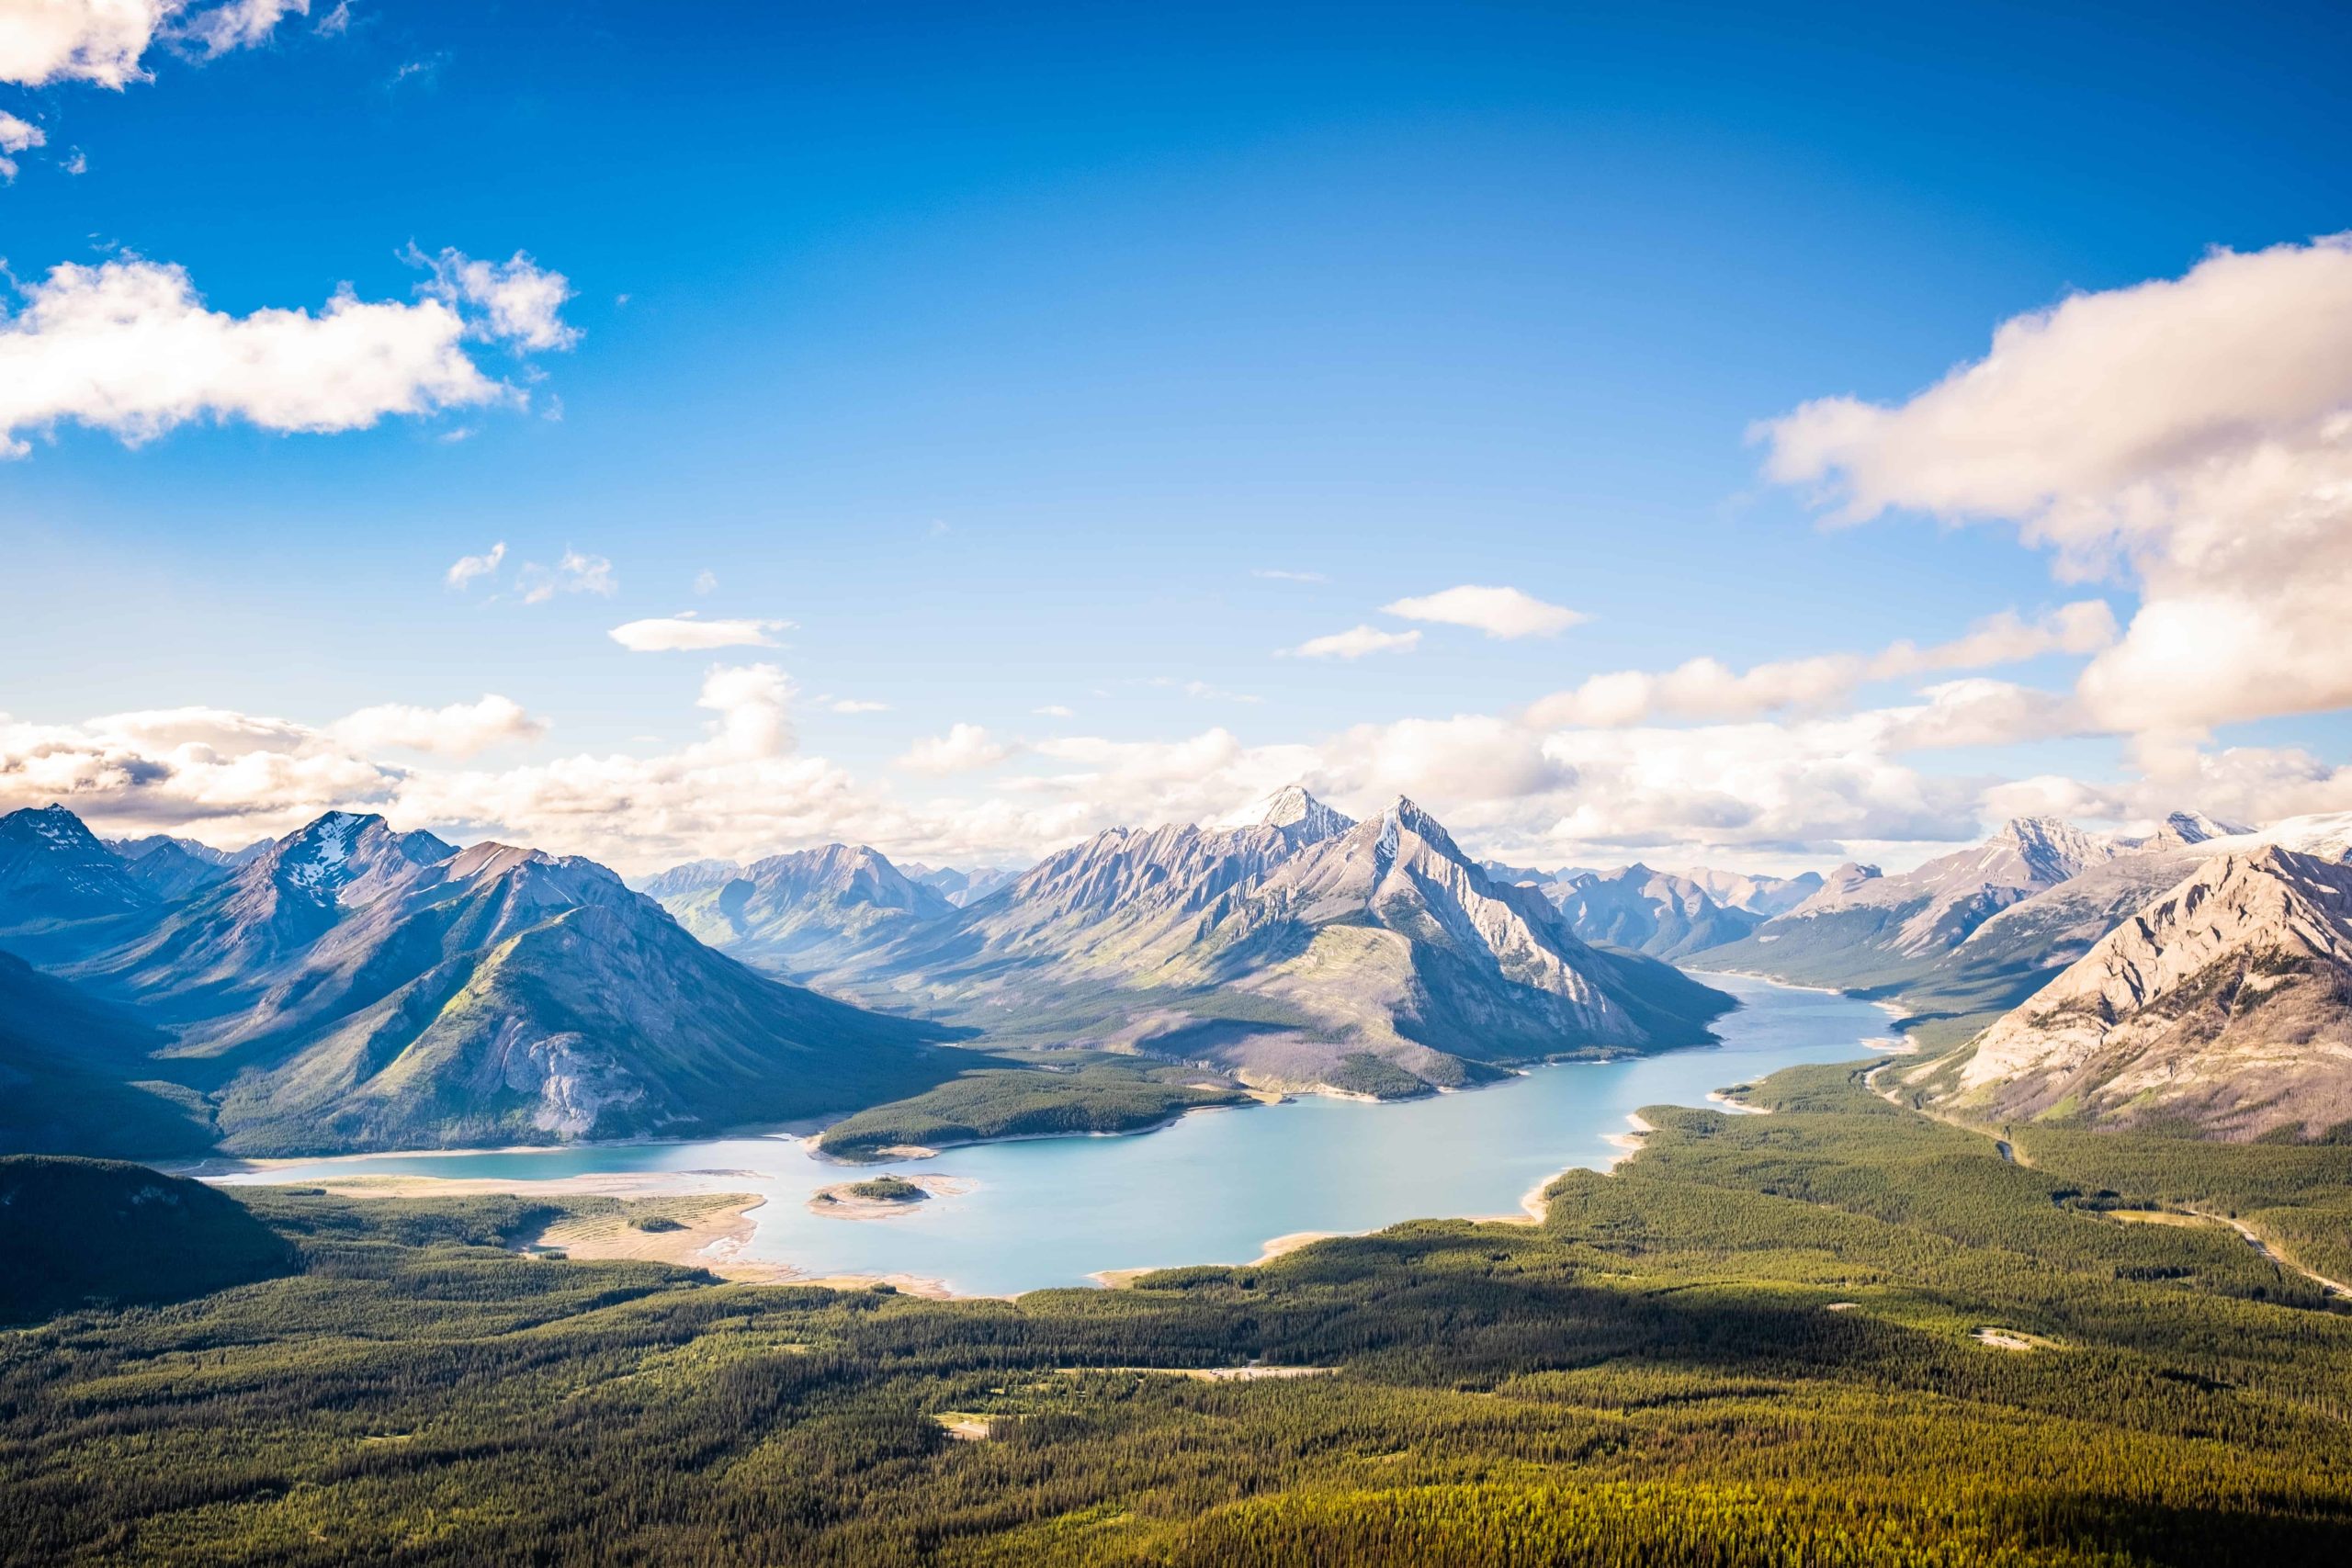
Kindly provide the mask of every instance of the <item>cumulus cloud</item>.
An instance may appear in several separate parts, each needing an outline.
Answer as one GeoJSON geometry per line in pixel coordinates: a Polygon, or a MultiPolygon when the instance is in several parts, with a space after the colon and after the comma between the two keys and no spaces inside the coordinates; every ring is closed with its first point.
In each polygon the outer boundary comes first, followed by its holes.
{"type": "Polygon", "coordinates": [[[523,390],[483,374],[461,345],[469,336],[510,334],[494,313],[470,315],[450,300],[428,296],[413,302],[362,301],[347,289],[336,293],[320,312],[268,307],[240,317],[206,309],[187,271],[176,265],[124,256],[95,265],[62,264],[23,289],[24,304],[12,315],[0,316],[0,454],[19,457],[30,450],[24,435],[72,422],[139,445],[192,420],[240,420],[276,432],[332,432],[365,428],[390,415],[424,415],[453,408],[526,402],[523,390]]]}
{"type": "Polygon", "coordinates": [[[0,810],[60,801],[107,829],[120,831],[192,830],[225,844],[281,833],[336,805],[366,806],[390,801],[401,772],[356,754],[319,730],[289,722],[209,707],[119,713],[69,725],[36,725],[0,717],[0,810]]]}
{"type": "Polygon", "coordinates": [[[400,748],[463,761],[502,742],[536,739],[547,732],[547,721],[529,715],[514,701],[498,694],[486,694],[471,704],[453,704],[437,709],[393,703],[363,708],[328,727],[326,734],[358,752],[400,748]]]}
{"type": "Polygon", "coordinates": [[[1017,747],[992,738],[983,727],[956,722],[944,736],[920,739],[897,761],[898,767],[937,776],[971,772],[1001,764],[1014,754],[1017,747]]]}
{"type": "Polygon", "coordinates": [[[24,86],[40,86],[58,82],[79,81],[116,89],[147,78],[139,62],[174,6],[167,0],[0,0],[0,80],[24,86]]]}
{"type": "Polygon", "coordinates": [[[790,627],[791,622],[774,619],[700,619],[691,611],[673,617],[640,619],[610,629],[609,637],[630,650],[640,652],[707,650],[737,646],[775,647],[773,633],[790,627]]]}
{"type": "Polygon", "coordinates": [[[1620,728],[1667,718],[1702,721],[1739,720],[1781,711],[1816,712],[1844,704],[1862,682],[2015,663],[2053,653],[2086,655],[2109,646],[2117,633],[2112,612],[2102,600],[2068,604],[2032,622],[2007,611],[1980,621],[1960,638],[1922,648],[1909,641],[1899,641],[1872,655],[1844,653],[1761,663],[1740,671],[1705,656],[1662,672],[1626,671],[1601,674],[1531,705],[1525,718],[1533,726],[1620,728]]]}
{"type": "Polygon", "coordinates": [[[141,62],[158,38],[169,38],[199,57],[207,59],[266,41],[286,15],[308,15],[311,0],[229,0],[209,7],[185,0],[0,0],[0,80],[28,87],[75,81],[118,90],[150,77],[141,62]]]}
{"type": "Polygon", "coordinates": [[[462,592],[475,580],[494,575],[505,556],[506,547],[503,541],[497,541],[485,554],[462,557],[451,565],[445,574],[445,581],[448,588],[462,592]]]}
{"type": "Polygon", "coordinates": [[[2247,253],[2215,251],[2180,277],[2082,295],[2001,324],[1987,355],[1899,405],[1824,398],[1759,427],[1772,479],[1812,487],[1848,521],[1902,508],[1957,521],[2010,520],[2029,543],[2052,549],[2061,576],[2121,572],[2139,586],[2141,605],[2120,638],[2085,669],[2076,692],[2093,721],[2126,731],[2180,730],[2352,705],[2352,661],[2342,657],[2341,607],[2352,587],[2352,235],[2247,253]]]}
{"type": "Polygon", "coordinates": [[[1346,631],[1311,638],[1295,648],[1278,652],[1288,657],[1358,659],[1375,652],[1408,652],[1418,647],[1422,634],[1418,629],[1394,633],[1367,625],[1360,625],[1346,631]]]}
{"type": "Polygon", "coordinates": [[[532,561],[518,569],[514,581],[526,604],[544,604],[563,593],[585,592],[609,598],[619,591],[614,564],[606,558],[567,548],[553,568],[532,561]]]}
{"type": "Polygon", "coordinates": [[[1384,606],[1384,613],[1407,619],[1471,627],[1492,638],[1512,639],[1557,634],[1589,618],[1577,611],[1536,599],[1516,588],[1464,585],[1423,596],[1400,599],[1384,606]]]}

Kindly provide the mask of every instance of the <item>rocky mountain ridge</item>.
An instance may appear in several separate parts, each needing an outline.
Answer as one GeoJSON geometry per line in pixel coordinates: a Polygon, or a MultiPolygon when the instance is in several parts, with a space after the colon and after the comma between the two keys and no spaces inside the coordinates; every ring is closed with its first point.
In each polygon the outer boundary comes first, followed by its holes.
{"type": "Polygon", "coordinates": [[[2284,1129],[2312,1137],[2352,1127],[2352,866],[2273,844],[2214,854],[2100,938],[2077,960],[1984,1033],[1953,1069],[1939,1064],[1916,1076],[1956,1109],[1991,1120],[2049,1116],[2125,1126],[2179,1123],[2240,1139],[2284,1129]]]}
{"type": "MultiPolygon", "coordinates": [[[[924,1049],[939,1029],[864,1010],[769,978],[708,948],[595,862],[488,842],[459,850],[427,833],[395,833],[379,816],[328,812],[184,900],[121,916],[138,928],[25,984],[107,1008],[153,1036],[138,1063],[80,1061],[68,1041],[37,1040],[43,1059],[160,1080],[209,1117],[224,1147],[249,1154],[618,1136],[714,1128],[849,1109],[924,1087],[953,1071],[924,1049]]],[[[81,842],[52,816],[39,837],[70,865],[81,842]]]]}

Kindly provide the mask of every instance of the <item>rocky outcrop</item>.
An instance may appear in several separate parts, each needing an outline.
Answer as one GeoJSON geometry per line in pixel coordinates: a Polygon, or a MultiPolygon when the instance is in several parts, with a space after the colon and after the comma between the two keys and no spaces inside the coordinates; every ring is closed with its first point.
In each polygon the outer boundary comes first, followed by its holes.
{"type": "Polygon", "coordinates": [[[2045,1116],[2118,1125],[2178,1124],[2229,1137],[2254,1137],[2283,1127],[2313,1136],[2352,1122],[2352,866],[2271,845],[2225,852],[2206,861],[2093,944],[2078,960],[1984,1032],[1957,1067],[1918,1076],[1957,1111],[2004,1120],[2045,1116]]]}

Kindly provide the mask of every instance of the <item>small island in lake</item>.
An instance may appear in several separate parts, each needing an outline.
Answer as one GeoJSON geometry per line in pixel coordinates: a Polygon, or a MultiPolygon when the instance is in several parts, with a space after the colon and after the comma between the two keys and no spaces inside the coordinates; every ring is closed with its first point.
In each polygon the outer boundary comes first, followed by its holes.
{"type": "Polygon", "coordinates": [[[854,1220],[886,1219],[912,1213],[929,1199],[954,1195],[969,1190],[970,1183],[952,1177],[927,1176],[919,1181],[888,1174],[823,1188],[813,1193],[807,1205],[810,1213],[823,1217],[854,1220]]]}
{"type": "Polygon", "coordinates": [[[902,1178],[888,1175],[850,1184],[845,1190],[852,1197],[871,1201],[905,1203],[924,1201],[931,1196],[924,1189],[902,1178]]]}

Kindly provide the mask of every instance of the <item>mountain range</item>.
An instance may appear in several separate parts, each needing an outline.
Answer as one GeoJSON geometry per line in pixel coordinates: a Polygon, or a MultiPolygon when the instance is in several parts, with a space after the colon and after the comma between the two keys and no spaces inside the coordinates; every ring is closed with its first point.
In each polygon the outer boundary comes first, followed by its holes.
{"type": "Polygon", "coordinates": [[[1732,970],[1901,998],[1916,1022],[1948,1019],[1957,1050],[1909,1073],[1915,1093],[1976,1115],[2199,1129],[2222,1136],[2318,1135],[2348,1122],[2343,911],[2352,816],[2295,819],[2258,831],[2183,812],[2136,840],[2020,818],[1979,844],[1893,875],[1859,863],[1792,879],[1644,866],[1543,873],[1476,859],[1409,799],[1359,823],[1294,785],[1238,823],[1107,829],[1018,874],[897,866],[872,847],[834,844],[749,861],[694,861],[632,887],[592,860],[394,830],[379,817],[332,811],[285,838],[231,853],[165,835],[103,841],[61,806],[0,818],[0,1148],[117,1153],[298,1153],[681,1133],[843,1112],[928,1089],[974,1060],[937,1047],[975,1039],[1018,1063],[1023,1046],[1132,1052],[1267,1089],[1403,1097],[1489,1081],[1525,1062],[1614,1055],[1702,1042],[1732,999],[1674,967],[1732,970]]]}
{"type": "Polygon", "coordinates": [[[31,1066],[169,1085],[171,1105],[203,1115],[223,1149],[252,1155],[669,1134],[841,1111],[929,1086],[955,1070],[927,1048],[939,1028],[873,1013],[779,981],[719,954],[595,863],[490,843],[460,850],[427,833],[395,833],[378,817],[330,812],[172,904],[142,886],[69,813],[54,808],[0,818],[0,840],[44,850],[12,861],[11,897],[48,888],[56,905],[86,918],[32,929],[37,951],[62,953],[61,930],[79,938],[49,975],[13,965],[0,978],[59,1016],[69,1007],[110,1021],[96,1045],[85,1027],[52,1028],[9,1050],[20,1076],[31,1066]]]}
{"type": "Polygon", "coordinates": [[[1911,872],[1883,876],[1871,867],[1842,866],[1806,899],[1710,953],[1709,962],[1719,968],[1751,970],[1798,983],[1867,987],[1914,976],[2000,911],[2066,882],[2121,853],[2116,841],[2047,818],[2013,818],[1984,843],[1927,862],[1911,872]]]}
{"type": "Polygon", "coordinates": [[[1240,826],[1111,829],[1057,854],[967,905],[925,908],[876,852],[838,846],[787,860],[796,878],[830,867],[824,885],[763,899],[743,881],[674,892],[664,902],[680,919],[730,952],[778,969],[798,964],[829,987],[979,1027],[1007,1043],[1092,1045],[1193,1062],[1266,1088],[1408,1096],[1493,1078],[1510,1062],[1657,1048],[1711,1039],[1706,1024],[1732,1002],[1661,963],[1587,944],[1540,893],[1494,878],[1409,800],[1361,825],[1294,785],[1240,826]]]}

